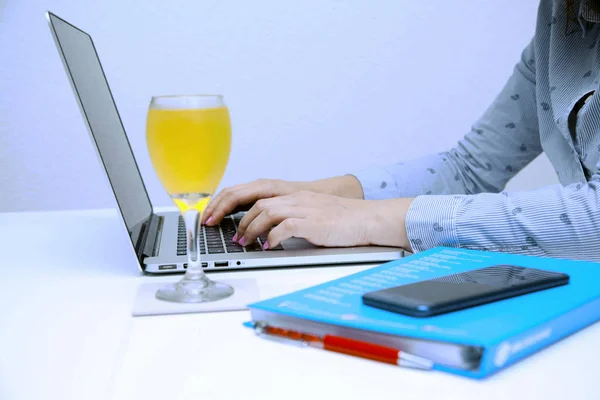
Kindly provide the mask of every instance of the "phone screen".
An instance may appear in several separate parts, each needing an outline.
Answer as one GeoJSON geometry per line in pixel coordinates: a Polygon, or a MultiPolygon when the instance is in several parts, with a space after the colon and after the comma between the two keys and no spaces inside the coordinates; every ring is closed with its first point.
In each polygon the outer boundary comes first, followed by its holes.
{"type": "Polygon", "coordinates": [[[570,281],[567,274],[509,265],[497,265],[472,271],[414,283],[363,294],[363,303],[371,306],[413,316],[430,316],[471,307],[516,296],[566,284],[570,281]]]}

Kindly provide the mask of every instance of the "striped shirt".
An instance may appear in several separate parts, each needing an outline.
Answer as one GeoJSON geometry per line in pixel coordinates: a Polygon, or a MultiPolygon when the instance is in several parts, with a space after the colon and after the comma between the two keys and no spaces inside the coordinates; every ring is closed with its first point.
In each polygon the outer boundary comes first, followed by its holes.
{"type": "Polygon", "coordinates": [[[594,95],[600,78],[600,15],[589,6],[588,0],[575,0],[571,16],[563,0],[542,0],[539,6],[534,37],[524,50],[509,80],[493,102],[455,147],[445,152],[377,168],[360,171],[354,174],[361,183],[366,199],[415,197],[406,216],[406,229],[413,253],[438,246],[456,247],[561,258],[600,260],[600,95],[594,95]],[[529,191],[509,192],[504,190],[505,183],[541,153],[545,153],[557,172],[560,184],[529,191]]]}

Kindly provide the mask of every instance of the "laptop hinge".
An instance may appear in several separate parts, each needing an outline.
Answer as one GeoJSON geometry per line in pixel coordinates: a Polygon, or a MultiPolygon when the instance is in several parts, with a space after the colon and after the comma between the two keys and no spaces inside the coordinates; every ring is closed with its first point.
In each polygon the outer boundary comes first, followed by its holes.
{"type": "Polygon", "coordinates": [[[150,257],[154,256],[155,250],[155,246],[159,230],[160,222],[161,217],[154,214],[152,214],[149,220],[144,233],[143,241],[141,245],[141,257],[150,257]]]}

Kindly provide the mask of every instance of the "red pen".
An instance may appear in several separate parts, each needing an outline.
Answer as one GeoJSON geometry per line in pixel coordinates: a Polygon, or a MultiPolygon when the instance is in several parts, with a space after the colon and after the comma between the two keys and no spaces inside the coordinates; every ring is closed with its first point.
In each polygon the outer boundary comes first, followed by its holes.
{"type": "Polygon", "coordinates": [[[425,358],[408,353],[399,349],[347,338],[327,334],[322,337],[316,335],[280,328],[274,327],[258,322],[255,326],[255,330],[259,335],[269,338],[273,338],[300,345],[305,345],[326,350],[372,360],[405,367],[429,370],[433,368],[433,362],[425,358]]]}

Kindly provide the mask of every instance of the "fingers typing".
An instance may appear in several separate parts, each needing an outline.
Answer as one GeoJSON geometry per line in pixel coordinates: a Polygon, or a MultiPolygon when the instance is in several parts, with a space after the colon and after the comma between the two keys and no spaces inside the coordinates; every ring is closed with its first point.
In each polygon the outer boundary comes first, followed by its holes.
{"type": "Polygon", "coordinates": [[[238,235],[245,245],[253,242],[260,235],[267,232],[273,227],[290,218],[305,218],[310,214],[311,210],[307,208],[295,206],[283,205],[278,205],[280,206],[263,209],[251,220],[246,221],[242,229],[238,229],[238,235]]]}
{"type": "Polygon", "coordinates": [[[289,218],[284,220],[270,231],[267,241],[268,241],[269,247],[276,247],[283,241],[293,237],[305,239],[314,243],[314,233],[315,235],[314,223],[306,219],[300,218],[289,218]]]}

